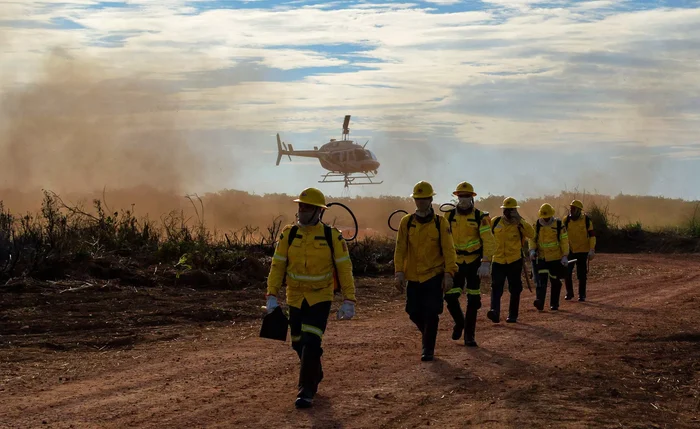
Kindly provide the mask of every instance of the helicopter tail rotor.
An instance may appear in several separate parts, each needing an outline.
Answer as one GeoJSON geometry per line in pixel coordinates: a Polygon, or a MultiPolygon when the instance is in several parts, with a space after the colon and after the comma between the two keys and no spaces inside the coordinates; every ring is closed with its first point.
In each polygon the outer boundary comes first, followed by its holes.
{"type": "Polygon", "coordinates": [[[278,154],[277,158],[276,165],[279,165],[281,160],[282,156],[286,155],[288,156],[290,161],[291,161],[291,157],[290,155],[292,151],[288,149],[286,144],[282,142],[278,132],[277,137],[278,154]]]}

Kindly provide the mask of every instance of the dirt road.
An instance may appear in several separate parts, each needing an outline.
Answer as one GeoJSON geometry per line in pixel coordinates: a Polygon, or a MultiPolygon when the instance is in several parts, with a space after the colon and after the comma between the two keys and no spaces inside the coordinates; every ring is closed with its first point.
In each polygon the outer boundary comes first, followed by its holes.
{"type": "MultiPolygon", "coordinates": [[[[57,351],[43,347],[9,346],[1,347],[0,427],[33,428],[213,427],[220,428],[305,427],[329,428],[502,427],[625,427],[700,428],[700,256],[599,255],[592,268],[587,302],[563,301],[558,312],[538,312],[532,305],[534,294],[523,292],[519,324],[494,324],[485,317],[490,296],[484,295],[477,327],[478,349],[469,349],[449,338],[452,324],[446,311],[441,319],[435,362],[420,362],[420,336],[404,312],[401,297],[389,296],[381,302],[381,290],[391,291],[390,279],[362,279],[356,320],[331,322],[325,337],[324,378],[313,409],[301,411],[294,408],[298,361],[288,344],[257,338],[258,321],[151,328],[151,341],[123,348],[57,351]]],[[[507,308],[507,292],[502,303],[507,308]]]]}

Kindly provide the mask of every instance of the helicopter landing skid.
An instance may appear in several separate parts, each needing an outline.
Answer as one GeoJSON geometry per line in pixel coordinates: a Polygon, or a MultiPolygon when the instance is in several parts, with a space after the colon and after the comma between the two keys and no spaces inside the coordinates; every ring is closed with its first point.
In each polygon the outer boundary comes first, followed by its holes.
{"type": "Polygon", "coordinates": [[[373,175],[370,176],[368,173],[359,173],[355,175],[351,174],[337,173],[328,173],[321,177],[324,178],[317,183],[344,183],[346,188],[352,185],[375,185],[382,184],[383,181],[376,182],[372,181],[373,175]],[[361,181],[356,181],[359,179],[361,181]]]}

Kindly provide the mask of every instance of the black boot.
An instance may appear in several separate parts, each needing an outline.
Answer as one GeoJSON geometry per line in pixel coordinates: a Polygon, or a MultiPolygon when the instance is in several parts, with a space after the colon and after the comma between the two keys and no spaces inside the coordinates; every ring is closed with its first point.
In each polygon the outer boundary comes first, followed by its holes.
{"type": "Polygon", "coordinates": [[[452,337],[453,340],[458,340],[461,338],[465,322],[462,312],[458,294],[449,294],[451,295],[446,295],[445,300],[447,303],[447,308],[455,324],[453,328],[452,337]]]}
{"type": "Polygon", "coordinates": [[[475,330],[477,318],[477,312],[481,305],[481,297],[477,295],[469,295],[467,298],[467,307],[465,317],[465,335],[464,342],[467,347],[477,347],[477,344],[475,340],[475,330]]]}
{"type": "Polygon", "coordinates": [[[299,390],[295,404],[296,408],[308,408],[312,406],[313,398],[317,391],[320,375],[322,371],[320,361],[321,351],[312,346],[305,346],[302,353],[300,376],[301,387],[299,390]]]}
{"type": "Polygon", "coordinates": [[[550,306],[551,310],[558,310],[560,297],[561,287],[561,282],[557,280],[552,280],[551,285],[550,306]]]}
{"type": "Polygon", "coordinates": [[[565,300],[569,300],[573,299],[574,295],[573,283],[573,279],[571,275],[570,275],[566,277],[565,281],[566,291],[565,300]]]}
{"type": "Polygon", "coordinates": [[[509,311],[508,316],[506,320],[507,323],[516,323],[519,315],[520,296],[520,292],[515,293],[511,292],[510,297],[509,307],[509,311]]]}
{"type": "Polygon", "coordinates": [[[425,330],[423,335],[422,350],[422,361],[432,361],[434,356],[434,352],[439,322],[439,315],[434,315],[428,317],[425,324],[425,330]]]}
{"type": "Polygon", "coordinates": [[[579,280],[579,301],[585,301],[586,295],[587,278],[582,280],[579,280]]]}

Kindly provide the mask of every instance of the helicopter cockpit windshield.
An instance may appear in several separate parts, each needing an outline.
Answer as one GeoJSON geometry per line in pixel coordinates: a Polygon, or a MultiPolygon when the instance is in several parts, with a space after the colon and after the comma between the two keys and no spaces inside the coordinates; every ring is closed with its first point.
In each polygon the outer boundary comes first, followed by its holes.
{"type": "Polygon", "coordinates": [[[366,151],[370,156],[372,160],[377,161],[377,158],[372,151],[368,150],[366,150],[366,151]]]}
{"type": "Polygon", "coordinates": [[[365,150],[363,149],[358,149],[356,150],[355,151],[355,160],[359,161],[363,161],[367,159],[369,159],[365,150]]]}

